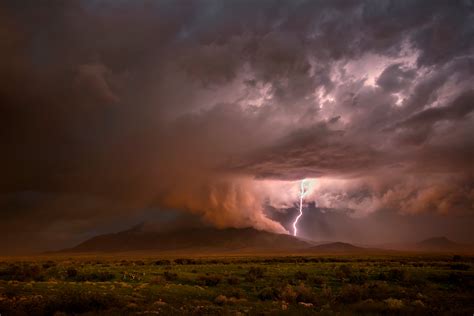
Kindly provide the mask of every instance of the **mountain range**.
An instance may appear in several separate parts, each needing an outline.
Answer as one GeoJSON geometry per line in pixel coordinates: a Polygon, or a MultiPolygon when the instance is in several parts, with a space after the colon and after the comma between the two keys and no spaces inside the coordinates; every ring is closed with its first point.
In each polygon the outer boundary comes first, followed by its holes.
{"type": "Polygon", "coordinates": [[[376,247],[364,247],[342,242],[330,242],[318,243],[302,239],[286,234],[279,234],[262,231],[251,228],[232,228],[220,229],[207,227],[203,228],[191,228],[168,232],[144,230],[141,225],[128,230],[116,233],[100,235],[87,240],[74,247],[58,251],[67,253],[116,252],[147,251],[164,253],[173,252],[206,253],[259,252],[328,253],[350,253],[373,252],[403,251],[440,252],[459,252],[472,251],[474,247],[452,241],[445,237],[435,237],[414,243],[396,244],[388,244],[376,247]]]}

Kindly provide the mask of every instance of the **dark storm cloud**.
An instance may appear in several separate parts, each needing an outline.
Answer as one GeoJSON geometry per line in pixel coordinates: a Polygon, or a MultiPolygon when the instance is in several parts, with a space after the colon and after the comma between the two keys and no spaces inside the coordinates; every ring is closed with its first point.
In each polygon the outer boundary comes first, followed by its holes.
{"type": "Polygon", "coordinates": [[[269,178],[299,180],[306,177],[335,176],[352,176],[363,174],[377,168],[382,163],[388,166],[388,161],[382,162],[385,158],[368,144],[358,145],[353,144],[351,140],[346,138],[344,131],[336,130],[330,130],[324,123],[304,129],[300,129],[286,136],[273,147],[264,147],[258,150],[255,156],[251,158],[250,162],[236,166],[237,170],[243,169],[260,178],[269,178]]]}
{"type": "Polygon", "coordinates": [[[451,104],[441,107],[430,108],[421,111],[408,118],[404,121],[396,125],[399,128],[418,128],[427,126],[431,126],[440,121],[446,121],[459,120],[463,119],[474,110],[474,90],[470,90],[463,93],[455,99],[453,100],[451,104]]]}
{"type": "MultiPolygon", "coordinates": [[[[268,1],[45,1],[8,1],[0,5],[0,63],[1,167],[0,194],[0,228],[10,241],[1,248],[20,251],[28,239],[38,237],[38,250],[56,238],[62,246],[102,227],[117,227],[141,216],[149,208],[173,208],[190,212],[217,226],[252,227],[283,232],[282,225],[265,217],[261,207],[266,198],[252,178],[290,180],[307,177],[330,177],[353,179],[368,187],[375,200],[403,209],[395,196],[413,197],[414,210],[425,210],[437,200],[445,213],[451,204],[472,212],[472,142],[473,16],[473,1],[268,1]],[[406,184],[403,177],[415,174],[426,180],[406,184]],[[449,183],[436,178],[440,171],[449,183]],[[453,196],[459,187],[464,194],[453,196]]],[[[344,203],[358,205],[355,198],[347,198],[344,203]]]]}
{"type": "Polygon", "coordinates": [[[392,92],[397,92],[407,87],[414,78],[417,73],[412,69],[403,69],[401,64],[397,63],[389,66],[381,73],[377,80],[377,84],[385,90],[392,92]]]}

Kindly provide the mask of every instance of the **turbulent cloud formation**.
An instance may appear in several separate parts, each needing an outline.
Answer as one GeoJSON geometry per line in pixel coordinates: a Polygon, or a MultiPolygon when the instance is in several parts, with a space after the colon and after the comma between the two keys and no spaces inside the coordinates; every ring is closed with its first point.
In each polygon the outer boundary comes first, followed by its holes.
{"type": "Polygon", "coordinates": [[[63,1],[29,2],[7,1],[0,5],[1,59],[0,100],[1,128],[0,230],[3,236],[0,248],[6,253],[66,246],[94,233],[122,228],[131,221],[146,219],[151,210],[170,209],[189,212],[218,227],[252,227],[283,233],[287,223],[266,216],[266,205],[291,206],[293,195],[286,190],[293,181],[303,178],[317,178],[319,182],[309,199],[330,210],[350,210],[354,217],[390,210],[396,214],[440,213],[449,216],[474,216],[474,86],[474,2],[467,1],[181,1],[63,1]],[[33,237],[37,244],[28,246],[33,237]]]}

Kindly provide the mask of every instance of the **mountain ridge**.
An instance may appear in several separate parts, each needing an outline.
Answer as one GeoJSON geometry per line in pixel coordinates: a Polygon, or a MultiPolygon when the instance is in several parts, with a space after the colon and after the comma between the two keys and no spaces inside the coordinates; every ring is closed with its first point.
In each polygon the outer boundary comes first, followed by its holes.
{"type": "Polygon", "coordinates": [[[176,252],[205,253],[255,252],[332,253],[348,253],[408,251],[435,252],[472,252],[472,246],[457,243],[443,236],[429,238],[418,242],[381,247],[361,246],[345,242],[335,241],[316,242],[303,239],[287,234],[280,234],[263,231],[252,228],[230,228],[220,229],[211,227],[189,228],[173,231],[152,231],[145,229],[143,225],[137,225],[125,231],[95,236],[73,247],[57,251],[56,253],[111,253],[145,251],[164,253],[176,252]]]}
{"type": "Polygon", "coordinates": [[[260,231],[252,228],[229,228],[223,229],[209,228],[191,229],[169,232],[150,232],[142,231],[137,227],[121,232],[96,236],[91,238],[74,247],[59,252],[118,252],[142,250],[169,251],[202,248],[221,250],[235,250],[244,249],[267,250],[298,250],[307,248],[312,245],[307,242],[287,234],[277,234],[264,231],[260,231]]]}

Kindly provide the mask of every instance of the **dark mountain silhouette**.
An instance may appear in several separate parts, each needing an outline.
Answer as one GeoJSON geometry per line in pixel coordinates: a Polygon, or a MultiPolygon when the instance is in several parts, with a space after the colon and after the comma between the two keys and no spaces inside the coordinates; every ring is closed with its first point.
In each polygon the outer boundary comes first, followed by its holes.
{"type": "Polygon", "coordinates": [[[399,245],[393,245],[381,248],[370,248],[358,246],[342,242],[334,242],[316,243],[304,240],[285,234],[277,234],[250,228],[239,229],[235,228],[220,229],[208,227],[182,229],[174,231],[150,230],[149,226],[141,224],[129,230],[116,233],[101,235],[91,238],[72,248],[59,251],[63,252],[83,253],[98,252],[123,252],[138,251],[202,253],[223,252],[231,252],[235,251],[242,252],[277,252],[288,251],[304,253],[351,253],[396,251],[401,250],[435,252],[447,252],[472,251],[473,247],[452,241],[445,237],[435,237],[415,243],[399,245]]]}
{"type": "Polygon", "coordinates": [[[474,245],[470,244],[457,243],[443,236],[439,237],[434,237],[423,240],[418,242],[412,243],[397,243],[378,245],[379,248],[395,250],[400,251],[410,251],[433,252],[474,252],[474,245]]]}
{"type": "Polygon", "coordinates": [[[296,250],[305,249],[312,245],[288,234],[277,234],[250,228],[239,229],[233,228],[224,229],[208,228],[192,229],[169,232],[153,232],[140,230],[140,226],[130,230],[117,233],[97,236],[83,242],[75,247],[60,252],[119,252],[149,250],[154,251],[195,251],[199,250],[216,251],[224,251],[243,250],[256,251],[260,250],[264,251],[296,250]]]}
{"type": "Polygon", "coordinates": [[[312,252],[359,252],[368,250],[368,248],[358,247],[348,243],[338,242],[332,242],[330,243],[322,244],[308,248],[312,252]]]}

